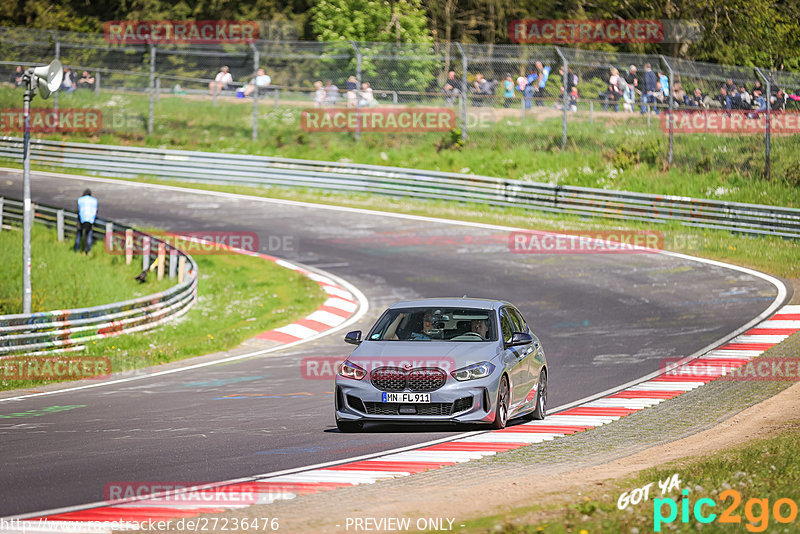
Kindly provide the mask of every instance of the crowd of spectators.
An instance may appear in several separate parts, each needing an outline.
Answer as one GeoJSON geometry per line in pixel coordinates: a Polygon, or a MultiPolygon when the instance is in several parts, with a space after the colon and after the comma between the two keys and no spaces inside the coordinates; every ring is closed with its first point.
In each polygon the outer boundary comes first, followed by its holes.
{"type": "MultiPolygon", "coordinates": [[[[94,89],[96,81],[94,76],[87,70],[83,70],[80,78],[76,79],[75,75],[69,67],[64,67],[63,70],[62,80],[60,89],[62,92],[69,93],[79,89],[94,89]]],[[[13,87],[22,87],[24,83],[24,79],[25,69],[19,64],[10,75],[8,81],[13,87]]]]}

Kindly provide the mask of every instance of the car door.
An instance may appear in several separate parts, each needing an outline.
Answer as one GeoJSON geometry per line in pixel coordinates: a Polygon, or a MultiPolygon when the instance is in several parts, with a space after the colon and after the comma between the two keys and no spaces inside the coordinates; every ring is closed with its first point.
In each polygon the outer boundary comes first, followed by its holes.
{"type": "MultiPolygon", "coordinates": [[[[530,346],[518,346],[504,349],[504,359],[511,381],[511,398],[510,413],[525,403],[528,390],[531,388],[530,381],[528,376],[529,372],[527,368],[527,358],[530,346]]],[[[510,342],[513,332],[518,331],[519,326],[510,308],[505,307],[500,309],[500,316],[501,332],[504,342],[510,342]]]]}
{"type": "Polygon", "coordinates": [[[533,341],[531,345],[527,347],[529,353],[525,360],[527,368],[527,380],[528,388],[526,392],[526,402],[533,402],[537,393],[531,389],[537,384],[540,371],[544,364],[544,353],[540,341],[530,328],[519,310],[515,308],[512,311],[520,325],[521,331],[527,333],[532,337],[533,341]]]}

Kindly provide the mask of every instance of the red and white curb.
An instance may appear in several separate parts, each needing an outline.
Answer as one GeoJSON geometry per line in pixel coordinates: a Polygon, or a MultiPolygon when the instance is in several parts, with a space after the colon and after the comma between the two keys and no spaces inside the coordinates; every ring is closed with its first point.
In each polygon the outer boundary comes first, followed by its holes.
{"type": "MultiPolygon", "coordinates": [[[[112,522],[116,530],[137,529],[142,521],[174,521],[208,513],[220,513],[257,504],[265,504],[302,495],[411,475],[415,473],[462,463],[601,426],[699,387],[747,363],[800,329],[800,305],[787,305],[780,309],[775,315],[707,353],[658,376],[605,396],[548,416],[545,420],[530,422],[493,431],[472,433],[451,441],[440,441],[366,457],[355,458],[310,469],[217,483],[208,487],[224,487],[227,497],[206,505],[179,503],[179,495],[161,495],[100,504],[83,510],[69,511],[16,521],[18,529],[33,532],[60,530],[67,532],[102,532],[102,522],[112,522]],[[247,504],[221,502],[237,492],[248,496],[247,504]],[[700,365],[703,372],[693,372],[700,365]]],[[[292,336],[307,332],[276,329],[281,335],[292,336]]],[[[328,291],[332,299],[347,300],[344,295],[328,291]]],[[[322,277],[318,282],[336,288],[322,277]]]]}
{"type": "Polygon", "coordinates": [[[258,256],[270,260],[283,267],[300,273],[318,283],[328,296],[327,300],[316,310],[304,318],[290,324],[259,334],[255,338],[284,343],[290,343],[308,339],[321,334],[346,322],[359,308],[359,302],[356,296],[350,291],[331,278],[305,269],[287,261],[260,254],[258,256]]]}

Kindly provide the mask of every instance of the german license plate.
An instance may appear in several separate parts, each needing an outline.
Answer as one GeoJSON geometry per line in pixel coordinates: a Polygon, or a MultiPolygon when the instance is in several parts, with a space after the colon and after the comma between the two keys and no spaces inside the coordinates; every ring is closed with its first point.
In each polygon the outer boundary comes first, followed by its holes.
{"type": "Polygon", "coordinates": [[[382,402],[399,403],[422,403],[427,404],[431,402],[429,393],[396,393],[382,392],[382,402]]]}

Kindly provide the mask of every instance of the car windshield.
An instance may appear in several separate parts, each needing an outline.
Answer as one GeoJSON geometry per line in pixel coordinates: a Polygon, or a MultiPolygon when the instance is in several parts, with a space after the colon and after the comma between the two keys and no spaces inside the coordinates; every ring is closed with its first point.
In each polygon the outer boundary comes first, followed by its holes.
{"type": "Polygon", "coordinates": [[[497,337],[493,310],[458,308],[417,307],[390,309],[382,316],[371,331],[367,339],[375,341],[434,341],[477,342],[496,341],[497,337]]]}

